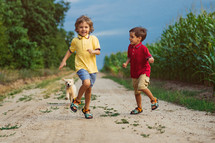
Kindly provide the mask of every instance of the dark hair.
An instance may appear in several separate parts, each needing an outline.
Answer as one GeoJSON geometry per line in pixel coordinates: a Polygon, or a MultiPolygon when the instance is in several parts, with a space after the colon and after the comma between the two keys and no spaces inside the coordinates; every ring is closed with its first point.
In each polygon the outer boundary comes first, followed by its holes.
{"type": "Polygon", "coordinates": [[[142,27],[134,27],[136,28],[132,28],[129,32],[134,32],[136,37],[140,37],[143,39],[141,41],[145,40],[145,39],[147,35],[147,29],[146,29],[142,27]]]}
{"type": "Polygon", "coordinates": [[[92,20],[88,17],[84,15],[80,16],[76,21],[75,26],[75,31],[78,32],[77,29],[78,29],[78,25],[82,23],[83,22],[87,22],[85,23],[89,24],[90,30],[89,32],[92,33],[94,30],[93,24],[92,20]]]}

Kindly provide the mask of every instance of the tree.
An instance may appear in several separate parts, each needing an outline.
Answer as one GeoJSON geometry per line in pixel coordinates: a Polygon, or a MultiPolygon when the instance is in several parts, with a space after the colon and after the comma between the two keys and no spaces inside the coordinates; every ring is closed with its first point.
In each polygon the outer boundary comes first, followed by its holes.
{"type": "Polygon", "coordinates": [[[22,5],[26,13],[25,17],[24,18],[24,27],[28,29],[28,35],[31,41],[37,42],[39,49],[42,53],[43,57],[44,65],[45,68],[56,67],[59,62],[59,55],[62,54],[61,49],[62,49],[66,46],[65,41],[65,37],[58,28],[58,27],[63,25],[63,21],[65,16],[65,12],[69,9],[69,3],[65,3],[64,1],[61,1],[57,3],[54,3],[54,0],[33,0],[35,1],[29,0],[22,0],[22,5]]]}
{"type": "Polygon", "coordinates": [[[5,32],[5,36],[8,36],[8,45],[5,47],[1,47],[1,50],[4,49],[4,56],[2,56],[4,62],[5,61],[7,60],[7,63],[3,63],[5,64],[0,66],[14,68],[31,68],[35,67],[35,66],[38,61],[40,53],[36,50],[37,46],[36,42],[33,42],[29,41],[29,38],[27,34],[27,29],[23,27],[23,23],[22,19],[25,14],[25,12],[22,8],[22,4],[20,0],[13,1],[11,0],[4,0],[6,1],[1,1],[1,5],[3,5],[2,11],[3,19],[4,23],[3,24],[6,28],[5,32]],[[8,53],[10,55],[5,55],[8,53]]]}
{"type": "Polygon", "coordinates": [[[5,3],[4,5],[3,0],[0,0],[0,52],[1,54],[0,59],[1,63],[0,61],[0,67],[4,65],[6,65],[7,61],[12,58],[11,57],[7,44],[8,46],[8,35],[6,33],[7,29],[3,24],[3,16],[2,12],[3,14],[5,7],[5,3]]]}
{"type": "Polygon", "coordinates": [[[1,54],[0,61],[1,59],[0,67],[19,68],[28,68],[32,69],[39,68],[47,68],[54,67],[58,66],[65,52],[68,47],[67,37],[67,33],[62,29],[63,23],[65,17],[65,13],[69,8],[69,3],[65,2],[62,0],[56,3],[54,0],[15,0],[0,0],[0,36],[0,50],[1,54]]]}

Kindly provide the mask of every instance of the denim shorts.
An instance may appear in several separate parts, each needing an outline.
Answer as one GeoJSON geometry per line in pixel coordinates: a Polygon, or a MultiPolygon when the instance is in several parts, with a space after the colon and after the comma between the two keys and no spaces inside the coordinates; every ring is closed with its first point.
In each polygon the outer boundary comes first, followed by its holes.
{"type": "Polygon", "coordinates": [[[94,73],[90,74],[89,72],[84,69],[80,69],[77,73],[79,77],[82,81],[82,82],[87,79],[90,79],[91,85],[90,84],[91,88],[95,82],[96,78],[96,73],[94,73]]]}

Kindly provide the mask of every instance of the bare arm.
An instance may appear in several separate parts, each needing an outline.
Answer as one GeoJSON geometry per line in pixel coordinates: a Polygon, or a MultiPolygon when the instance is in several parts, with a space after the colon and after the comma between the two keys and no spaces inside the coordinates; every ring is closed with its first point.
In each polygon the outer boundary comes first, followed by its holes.
{"type": "Polygon", "coordinates": [[[125,63],[124,62],[122,66],[123,66],[125,69],[130,61],[130,58],[127,58],[127,61],[125,63]]]}
{"type": "Polygon", "coordinates": [[[88,49],[86,50],[91,54],[100,55],[100,49],[94,49],[96,50],[88,49]]]}
{"type": "Polygon", "coordinates": [[[60,70],[65,66],[66,66],[66,62],[69,57],[70,57],[72,53],[68,50],[63,59],[59,67],[59,71],[60,70]]]}

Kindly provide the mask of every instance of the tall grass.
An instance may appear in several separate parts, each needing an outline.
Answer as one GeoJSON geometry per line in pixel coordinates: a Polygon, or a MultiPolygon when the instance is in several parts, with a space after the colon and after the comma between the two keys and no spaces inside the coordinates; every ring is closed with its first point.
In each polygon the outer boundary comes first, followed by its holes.
{"type": "MultiPolygon", "coordinates": [[[[34,70],[26,69],[16,70],[0,69],[0,84],[5,84],[21,79],[30,79],[36,77],[44,77],[57,74],[60,72],[58,69],[38,69],[34,70]]],[[[67,70],[69,69],[64,69],[67,70]]]]}
{"type": "MultiPolygon", "coordinates": [[[[0,84],[2,84],[3,85],[0,90],[0,102],[4,100],[7,97],[12,96],[21,92],[25,89],[38,88],[42,88],[47,87],[51,83],[62,78],[64,76],[72,73],[75,72],[66,68],[61,71],[60,71],[57,69],[50,69],[32,70],[13,70],[15,71],[7,70],[0,70],[0,84]],[[13,86],[10,88],[5,88],[10,90],[6,90],[5,91],[4,86],[7,87],[12,83],[10,82],[15,82],[20,79],[27,79],[31,79],[34,84],[31,83],[32,82],[26,84],[25,82],[21,83],[14,87],[13,86]],[[57,75],[55,76],[50,76],[52,75],[57,75]],[[36,85],[33,85],[35,84],[36,83],[36,85]]],[[[50,92],[54,89],[60,88],[58,86],[57,88],[53,88],[49,89],[49,93],[50,92]]]]}
{"type": "Polygon", "coordinates": [[[152,65],[152,76],[161,78],[191,82],[200,82],[204,84],[211,85],[215,86],[215,12],[211,13],[207,13],[206,11],[202,11],[199,15],[195,15],[194,13],[190,12],[185,19],[180,17],[178,21],[173,25],[169,25],[162,33],[161,40],[154,44],[147,45],[153,55],[154,55],[156,63],[152,65]]]}

